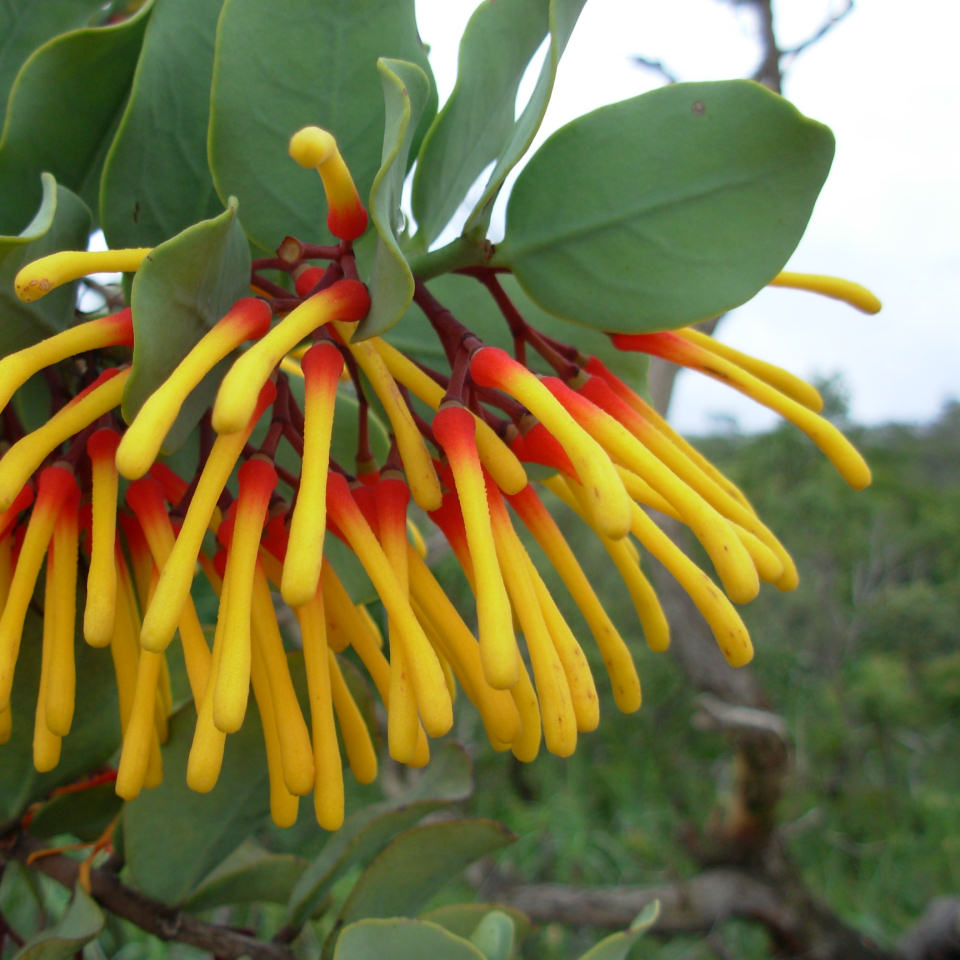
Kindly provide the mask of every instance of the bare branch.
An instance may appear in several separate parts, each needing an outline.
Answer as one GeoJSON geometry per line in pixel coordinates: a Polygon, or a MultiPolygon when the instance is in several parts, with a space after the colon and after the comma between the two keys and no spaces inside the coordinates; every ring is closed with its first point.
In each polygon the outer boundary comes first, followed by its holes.
{"type": "Polygon", "coordinates": [[[660,75],[666,82],[671,84],[679,82],[679,77],[670,71],[662,61],[651,59],[638,55],[632,55],[630,59],[638,65],[646,68],[660,75]]]}
{"type": "MultiPolygon", "coordinates": [[[[112,871],[101,868],[91,870],[91,896],[113,913],[130,921],[145,931],[165,941],[178,941],[212,952],[216,957],[231,960],[247,957],[251,960],[293,960],[294,955],[290,949],[282,944],[265,942],[239,931],[205,922],[179,909],[168,906],[124,885],[112,871]]],[[[36,859],[31,866],[72,890],[78,882],[79,863],[61,854],[50,854],[36,859]]],[[[25,863],[30,855],[43,850],[45,846],[25,832],[19,832],[9,838],[5,846],[0,847],[0,857],[25,863]]]]}

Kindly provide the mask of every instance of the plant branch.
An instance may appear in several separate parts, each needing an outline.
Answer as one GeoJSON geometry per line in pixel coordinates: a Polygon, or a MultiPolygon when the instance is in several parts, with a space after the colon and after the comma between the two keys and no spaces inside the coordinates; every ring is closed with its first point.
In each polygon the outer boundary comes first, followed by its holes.
{"type": "MultiPolygon", "coordinates": [[[[222,960],[239,960],[242,956],[254,960],[294,960],[293,952],[282,944],[265,942],[242,932],[203,921],[177,908],[165,905],[123,884],[114,872],[103,868],[96,868],[90,871],[91,894],[96,901],[114,914],[130,921],[145,931],[165,941],[177,941],[209,951],[222,960]]],[[[36,859],[30,866],[71,889],[77,885],[80,863],[61,854],[50,854],[36,859]]],[[[44,849],[44,844],[24,832],[16,832],[0,850],[3,859],[15,860],[25,864],[30,855],[44,849]]]]}

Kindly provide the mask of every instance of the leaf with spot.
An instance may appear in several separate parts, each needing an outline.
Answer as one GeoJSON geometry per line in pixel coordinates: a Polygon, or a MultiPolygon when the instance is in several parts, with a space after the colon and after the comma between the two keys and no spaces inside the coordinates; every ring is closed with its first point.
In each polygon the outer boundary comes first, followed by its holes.
{"type": "Polygon", "coordinates": [[[544,143],[518,177],[508,203],[506,235],[495,256],[496,264],[510,267],[527,294],[547,312],[603,331],[638,332],[675,328],[722,313],[750,298],[780,271],[802,235],[832,161],[834,142],[830,129],[801,115],[793,105],[750,80],[710,83],[676,84],[594,111],[561,128],[544,143]]]}

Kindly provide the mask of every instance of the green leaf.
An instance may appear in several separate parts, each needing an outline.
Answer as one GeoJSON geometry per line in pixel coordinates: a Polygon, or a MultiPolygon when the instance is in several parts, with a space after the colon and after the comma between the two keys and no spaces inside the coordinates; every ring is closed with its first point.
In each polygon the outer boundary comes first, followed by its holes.
{"type": "Polygon", "coordinates": [[[528,294],[547,311],[601,330],[636,332],[674,328],[724,312],[750,298],[780,270],[799,241],[832,160],[834,141],[829,129],[802,116],[791,104],[750,80],[712,83],[676,84],[598,110],[576,120],[551,136],[525,167],[514,186],[508,206],[506,236],[494,259],[511,267],[528,294]]]}
{"type": "Polygon", "coordinates": [[[114,678],[108,650],[91,648],[78,636],[75,643],[77,676],[83,679],[77,684],[75,712],[70,734],[63,740],[61,760],[54,770],[41,774],[34,770],[32,756],[32,735],[40,671],[41,623],[39,616],[29,613],[25,624],[11,698],[13,730],[10,742],[0,747],[0,834],[6,821],[16,821],[31,802],[50,793],[54,788],[76,780],[102,765],[120,745],[120,730],[114,678]]]}
{"type": "MultiPolygon", "coordinates": [[[[562,342],[575,346],[585,355],[595,355],[632,388],[641,393],[645,392],[648,363],[644,355],[616,350],[606,335],[547,313],[531,300],[512,276],[498,275],[499,281],[526,321],[536,329],[562,342]]],[[[512,352],[512,341],[507,324],[491,296],[483,286],[472,277],[448,274],[430,280],[428,286],[433,295],[484,342],[512,352]]],[[[446,369],[447,361],[439,340],[419,307],[413,304],[401,321],[386,334],[386,339],[397,348],[429,366],[446,369]]]]}
{"type": "Polygon", "coordinates": [[[358,919],[372,917],[415,916],[439,889],[476,859],[512,842],[516,838],[506,827],[491,820],[476,819],[448,821],[415,827],[397,836],[372,862],[358,879],[340,912],[332,936],[343,926],[358,919]]]}
{"type": "Polygon", "coordinates": [[[471,764],[464,751],[454,743],[438,745],[430,764],[418,778],[413,787],[392,800],[370,805],[347,818],[340,830],[330,837],[322,851],[306,870],[291,894],[288,905],[288,920],[292,925],[300,926],[307,920],[345,870],[365,864],[395,836],[438,807],[465,799],[472,793],[471,764]]]}
{"type": "Polygon", "coordinates": [[[122,110],[137,60],[144,31],[154,3],[149,0],[136,15],[116,25],[78,29],[50,40],[31,54],[18,73],[11,92],[0,144],[0,182],[5,183],[0,203],[0,230],[18,231],[38,204],[37,172],[46,169],[95,208],[105,146],[122,110]]]}
{"type": "Polygon", "coordinates": [[[103,0],[45,0],[41,3],[31,0],[6,0],[0,11],[0,37],[4,38],[0,52],[0,124],[2,124],[9,92],[17,73],[29,55],[39,46],[56,35],[89,24],[98,14],[102,14],[103,0]]]}
{"type": "Polygon", "coordinates": [[[215,216],[221,208],[205,158],[216,24],[224,0],[163,0],[149,20],[128,103],[105,161],[100,190],[100,221],[109,244],[113,248],[155,246],[199,220],[215,216]]]}
{"type": "Polygon", "coordinates": [[[5,862],[0,879],[0,913],[8,927],[14,930],[23,938],[31,936],[44,926],[47,911],[44,903],[39,880],[40,875],[24,866],[16,860],[10,859],[5,862]]]}
{"type": "Polygon", "coordinates": [[[308,862],[303,858],[289,854],[271,853],[248,840],[223,861],[193,892],[185,903],[186,907],[194,912],[221,905],[258,902],[284,903],[308,862]]]}
{"type": "Polygon", "coordinates": [[[541,124],[552,91],[559,61],[586,0],[550,0],[549,15],[550,45],[531,97],[516,121],[509,138],[500,150],[498,160],[488,179],[481,198],[468,218],[463,229],[464,235],[479,237],[485,236],[494,203],[506,177],[530,146],[541,124]]]}
{"type": "Polygon", "coordinates": [[[397,322],[412,301],[414,290],[413,275],[397,240],[397,234],[402,231],[403,216],[400,206],[410,147],[416,123],[429,99],[432,88],[427,75],[415,64],[382,58],[376,63],[381,77],[385,107],[385,127],[381,165],[373,183],[370,195],[370,212],[377,234],[377,243],[370,280],[371,306],[369,314],[359,323],[356,336],[359,340],[382,332],[397,322]]]}
{"type": "Polygon", "coordinates": [[[633,946],[649,929],[655,922],[659,914],[660,906],[659,901],[653,901],[645,907],[633,922],[628,930],[616,933],[606,938],[582,955],[579,960],[625,960],[633,946]]]}
{"type": "Polygon", "coordinates": [[[365,920],[352,924],[344,929],[333,955],[335,960],[381,960],[385,957],[395,960],[423,960],[426,956],[446,960],[483,960],[483,954],[468,941],[455,936],[441,927],[419,920],[394,918],[387,920],[365,920]]]}
{"type": "Polygon", "coordinates": [[[57,184],[52,175],[45,173],[41,175],[42,198],[34,218],[19,236],[0,236],[0,309],[3,318],[0,322],[0,356],[20,349],[67,327],[75,316],[76,283],[65,284],[33,303],[24,303],[14,293],[14,277],[24,265],[44,255],[63,249],[85,248],[91,224],[90,212],[82,201],[68,189],[57,184]]]}
{"type": "Polygon", "coordinates": [[[30,938],[14,956],[14,960],[68,960],[82,950],[83,946],[95,938],[104,926],[104,916],[97,904],[78,884],[74,889],[71,901],[63,915],[53,927],[30,938]]]}
{"type": "MultiPolygon", "coordinates": [[[[226,0],[218,29],[211,103],[209,158],[219,196],[236,195],[244,206],[244,227],[253,242],[271,252],[288,233],[310,242],[327,239],[322,188],[316,172],[300,168],[286,153],[290,136],[305,125],[318,124],[334,134],[362,198],[367,197],[380,164],[384,109],[375,62],[382,56],[414,62],[433,77],[416,28],[413,0],[329,0],[321,5],[312,0],[287,0],[282,4],[266,4],[259,0],[226,0]]],[[[435,95],[432,91],[414,141],[414,152],[435,111],[435,95]]]]}
{"type": "MultiPolygon", "coordinates": [[[[232,198],[225,211],[216,217],[191,226],[149,253],[134,277],[131,300],[135,338],[132,372],[125,390],[122,407],[124,417],[129,424],[140,407],[202,336],[241,298],[249,294],[250,253],[237,217],[237,204],[232,198]]],[[[186,401],[162,448],[167,453],[184,441],[212,400],[231,358],[224,359],[203,380],[186,401]]]]}
{"type": "Polygon", "coordinates": [[[471,941],[483,954],[486,960],[509,960],[513,952],[515,936],[515,928],[512,916],[500,910],[492,910],[484,916],[478,924],[471,937],[471,941]]]}
{"type": "Polygon", "coordinates": [[[39,810],[30,822],[29,828],[32,835],[39,837],[51,837],[61,834],[71,834],[81,841],[90,842],[97,840],[120,811],[122,800],[117,796],[112,783],[106,783],[95,787],[54,797],[39,810]]]}
{"type": "Polygon", "coordinates": [[[217,785],[208,794],[199,794],[186,787],[186,767],[197,715],[190,704],[170,718],[170,740],[163,748],[164,778],[160,786],[143,792],[137,799],[125,805],[122,817],[124,850],[132,884],[145,893],[171,905],[182,903],[216,865],[220,864],[268,816],[269,796],[266,762],[261,725],[253,703],[241,730],[227,737],[223,765],[217,785]],[[171,831],[175,832],[175,842],[171,842],[171,831]]]}
{"type": "MultiPolygon", "coordinates": [[[[515,102],[524,71],[550,29],[550,5],[548,0],[500,0],[479,5],[470,19],[460,43],[457,81],[452,93],[425,136],[418,159],[412,194],[412,210],[418,226],[416,241],[424,249],[430,246],[462,203],[470,186],[490,162],[499,159],[516,135],[515,102]]],[[[548,56],[545,66],[551,85],[556,63],[548,56]]],[[[542,117],[542,108],[536,118],[536,127],[542,117]]],[[[533,108],[528,123],[538,112],[533,108]]],[[[577,14],[582,3],[575,4],[577,14]]]]}
{"type": "Polygon", "coordinates": [[[430,910],[421,914],[419,919],[438,924],[458,936],[469,939],[484,917],[492,911],[505,914],[511,919],[517,941],[523,940],[532,930],[532,926],[528,918],[519,910],[494,903],[473,902],[447,905],[430,910]]]}

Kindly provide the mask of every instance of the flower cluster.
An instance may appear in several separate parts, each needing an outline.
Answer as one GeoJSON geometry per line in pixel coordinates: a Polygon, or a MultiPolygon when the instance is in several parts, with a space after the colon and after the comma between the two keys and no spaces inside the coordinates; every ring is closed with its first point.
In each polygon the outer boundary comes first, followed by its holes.
{"type": "MultiPolygon", "coordinates": [[[[33,742],[36,769],[53,769],[74,714],[76,591],[81,556],[87,568],[81,633],[89,645],[111,649],[123,735],[116,789],[127,800],[160,781],[168,718],[173,704],[165,651],[178,633],[197,718],[186,778],[192,789],[209,791],[219,778],[226,736],[244,723],[251,688],[262,720],[275,822],[296,820],[299,797],[312,793],[318,823],[331,830],[343,821],[342,750],[357,781],[375,779],[378,760],[366,722],[342,671],[344,656],[363,666],[386,710],[388,751],[395,761],[422,767],[429,759],[429,740],[449,732],[458,688],[477,710],[493,747],[529,762],[541,747],[565,757],[599,721],[599,697],[586,655],[518,533],[518,521],[536,541],[575,601],[599,649],[618,709],[634,712],[642,699],[631,650],[604,608],[538,488],[568,505],[598,536],[629,592],[650,649],[665,650],[670,627],[641,565],[641,549],[665,566],[692,598],[731,665],[748,663],[753,647],[735,606],[753,600],[764,581],[789,591],[799,580],[790,555],[737,488],[599,360],[532,328],[511,302],[492,267],[466,269],[491,292],[514,337],[514,355],[480,341],[418,282],[414,298],[440,339],[450,365],[447,375],[420,365],[379,336],[354,341],[354,329],[370,308],[368,290],[357,274],[351,243],[366,230],[367,216],[331,135],[309,127],[290,141],[293,159],[321,173],[337,246],[311,246],[287,239],[276,257],[255,268],[251,292],[195,343],[127,425],[117,413],[132,368],[108,365],[134,342],[130,309],[84,322],[0,360],[0,408],[36,372],[54,367],[71,394],[43,426],[26,433],[9,406],[2,425],[9,444],[0,461],[0,741],[11,736],[10,696],[27,612],[46,558],[41,670],[33,742]],[[202,456],[195,476],[179,476],[159,455],[184,403],[208,372],[250,340],[231,365],[202,424],[202,456]],[[445,536],[476,598],[476,633],[455,607],[428,566],[410,500],[445,536]],[[349,593],[323,546],[330,535],[342,541],[361,563],[383,607],[387,634],[349,593]],[[356,465],[330,458],[335,398],[345,380],[359,399],[356,465]],[[295,691],[276,607],[278,592],[299,623],[308,694],[306,713],[295,691]],[[648,510],[681,520],[702,544],[721,586],[684,554],[650,517],[648,510]],[[191,596],[198,564],[220,601],[211,648],[191,596]],[[391,448],[382,463],[372,457],[368,434],[370,389],[390,424],[391,448]],[[286,470],[274,455],[282,441],[300,458],[299,474],[286,470]],[[554,370],[551,376],[535,373],[526,351],[554,370]],[[262,277],[267,266],[285,273],[286,285],[262,277]],[[302,403],[290,378],[303,379],[302,403]]],[[[773,408],[807,432],[854,488],[870,483],[868,466],[835,427],[820,417],[817,391],[781,370],[731,350],[691,328],[661,333],[611,336],[616,348],[655,355],[714,376],[773,408]]],[[[149,250],[57,253],[24,267],[16,291],[26,301],[95,270],[136,271],[149,250]]],[[[774,282],[817,290],[873,312],[880,305],[862,288],[829,278],[782,274],[774,282]]]]}

